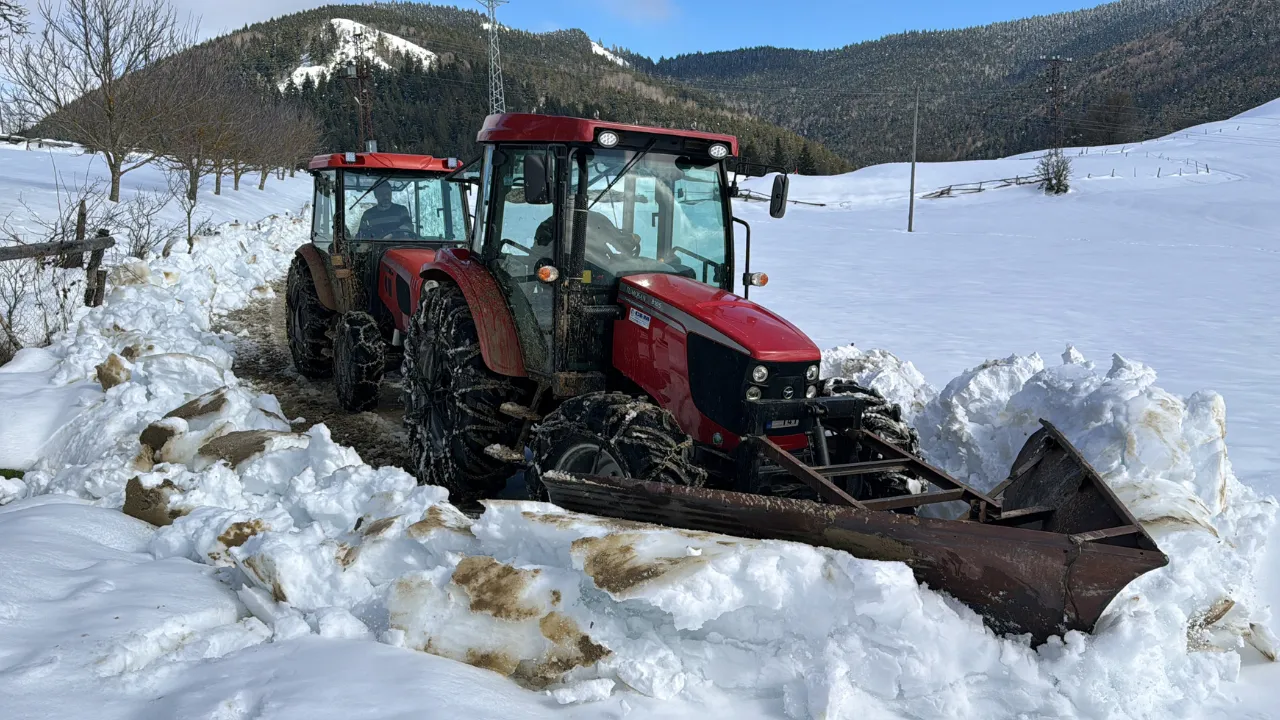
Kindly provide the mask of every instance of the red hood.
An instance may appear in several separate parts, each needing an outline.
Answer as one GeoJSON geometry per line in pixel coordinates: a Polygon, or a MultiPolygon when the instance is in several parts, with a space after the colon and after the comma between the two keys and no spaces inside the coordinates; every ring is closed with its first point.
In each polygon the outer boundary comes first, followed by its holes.
{"type": "Polygon", "coordinates": [[[789,322],[758,304],[689,278],[666,274],[641,274],[623,277],[620,299],[636,299],[636,293],[656,299],[658,303],[648,303],[655,312],[669,315],[691,332],[711,335],[711,339],[722,342],[726,339],[746,350],[754,359],[771,362],[818,362],[821,356],[819,349],[805,334],[789,322]],[[700,323],[705,324],[706,328],[696,327],[700,323]],[[725,336],[717,339],[716,334],[725,336]]]}
{"type": "Polygon", "coordinates": [[[401,266],[416,276],[426,264],[433,262],[436,256],[436,250],[431,248],[397,248],[384,252],[384,260],[401,266]]]}

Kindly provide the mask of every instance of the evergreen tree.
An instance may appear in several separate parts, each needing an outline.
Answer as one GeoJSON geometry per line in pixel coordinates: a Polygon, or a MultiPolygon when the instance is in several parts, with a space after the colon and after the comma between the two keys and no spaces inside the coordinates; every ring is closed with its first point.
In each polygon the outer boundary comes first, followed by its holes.
{"type": "Polygon", "coordinates": [[[789,171],[789,160],[781,138],[775,138],[774,148],[769,163],[777,169],[789,171]]]}
{"type": "Polygon", "coordinates": [[[797,163],[798,167],[798,173],[802,175],[818,175],[818,167],[811,151],[809,142],[805,142],[802,147],[797,163]]]}

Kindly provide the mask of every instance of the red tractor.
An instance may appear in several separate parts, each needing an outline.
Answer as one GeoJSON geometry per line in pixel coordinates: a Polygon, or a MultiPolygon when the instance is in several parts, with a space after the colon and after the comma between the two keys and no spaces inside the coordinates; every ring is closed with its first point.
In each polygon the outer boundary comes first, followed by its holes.
{"type": "MultiPolygon", "coordinates": [[[[916,437],[895,408],[865,389],[822,383],[819,350],[796,326],[745,298],[750,286],[768,280],[763,274],[736,271],[733,223],[745,226],[733,217],[726,163],[738,154],[735,137],[548,116],[512,114],[489,117],[482,130],[475,226],[467,246],[440,250],[420,266],[423,290],[410,286],[410,305],[418,309],[407,330],[405,353],[406,420],[417,454],[419,480],[448,487],[462,501],[494,496],[522,466],[534,497],[542,496],[541,474],[552,471],[624,476],[779,495],[810,495],[812,491],[766,461],[760,443],[773,444],[818,466],[878,457],[879,451],[834,432],[841,428],[873,427],[892,442],[914,452],[916,437]]],[[[903,472],[835,476],[843,491],[856,499],[900,495],[919,485],[903,472]]],[[[786,182],[779,180],[772,214],[785,212],[786,182]]]]}
{"type": "MultiPolygon", "coordinates": [[[[335,371],[343,404],[357,409],[373,403],[386,349],[403,345],[405,412],[420,482],[446,486],[457,504],[493,497],[522,469],[531,495],[572,510],[742,536],[793,540],[845,550],[860,557],[904,561],[930,586],[946,590],[986,615],[997,632],[1030,632],[1038,640],[1073,629],[1089,630],[1125,583],[1168,560],[1078,451],[1049,423],[1028,440],[1006,481],[984,493],[931,466],[918,456],[917,438],[896,407],[868,389],[820,376],[820,350],[795,326],[746,297],[768,278],[750,272],[750,226],[734,216],[726,163],[738,154],[735,137],[550,116],[506,114],[488,117],[478,138],[485,148],[476,173],[461,167],[444,181],[445,164],[373,155],[317,157],[316,229],[291,270],[289,330],[297,368],[307,375],[335,371]],[[413,225],[364,240],[364,198],[386,183],[412,206],[413,225]],[[968,510],[955,520],[917,516],[916,508],[946,503],[968,510]],[[743,226],[746,254],[741,274],[734,258],[734,224],[743,226]],[[472,225],[466,223],[464,186],[478,187],[472,225]]],[[[771,216],[782,217],[787,206],[787,180],[779,175],[771,200],[771,216]]]]}
{"type": "Polygon", "coordinates": [[[291,352],[297,372],[312,379],[333,375],[340,405],[351,411],[371,410],[377,403],[380,383],[385,367],[397,367],[400,342],[415,307],[422,268],[434,260],[437,249],[462,245],[470,233],[470,217],[465,185],[444,180],[461,165],[457,160],[389,153],[340,153],[316,156],[309,165],[315,186],[311,242],[299,248],[288,273],[286,329],[291,352]]]}

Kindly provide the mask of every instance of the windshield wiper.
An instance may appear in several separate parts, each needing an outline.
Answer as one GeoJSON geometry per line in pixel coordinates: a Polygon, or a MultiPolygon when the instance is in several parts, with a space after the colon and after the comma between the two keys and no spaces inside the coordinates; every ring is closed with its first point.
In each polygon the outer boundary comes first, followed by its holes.
{"type": "Polygon", "coordinates": [[[352,204],[353,207],[357,205],[374,190],[383,183],[390,179],[390,176],[383,176],[378,180],[352,204]]]}
{"type": "Polygon", "coordinates": [[[634,155],[632,159],[627,162],[620,171],[597,196],[588,206],[588,211],[603,198],[616,184],[621,179],[644,157],[649,153],[656,143],[656,138],[650,140],[648,144],[641,150],[634,155]]]}

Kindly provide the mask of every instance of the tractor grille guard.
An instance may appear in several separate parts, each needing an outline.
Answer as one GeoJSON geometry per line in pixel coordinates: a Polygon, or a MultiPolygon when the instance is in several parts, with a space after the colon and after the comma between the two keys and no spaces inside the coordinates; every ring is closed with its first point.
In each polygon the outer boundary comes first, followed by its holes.
{"type": "Polygon", "coordinates": [[[842,550],[864,559],[906,562],[921,583],[950,594],[979,612],[996,633],[1030,634],[1036,643],[1071,630],[1091,631],[1111,600],[1134,578],[1167,564],[1168,560],[1097,473],[1055,427],[1042,420],[1043,427],[1026,442],[1009,477],[989,493],[979,491],[865,430],[840,430],[876,447],[886,459],[845,465],[809,466],[765,436],[754,436],[764,456],[820,494],[827,503],[671,485],[624,478],[582,477],[555,472],[542,475],[552,502],[568,510],[747,538],[786,540],[842,550]],[[827,478],[894,470],[913,472],[936,488],[922,494],[859,502],[827,478]],[[959,500],[970,505],[967,519],[946,520],[888,511],[959,500]]]}

